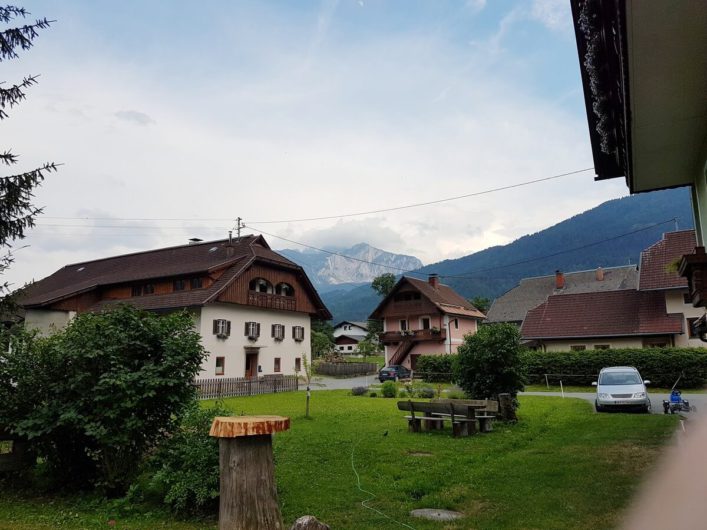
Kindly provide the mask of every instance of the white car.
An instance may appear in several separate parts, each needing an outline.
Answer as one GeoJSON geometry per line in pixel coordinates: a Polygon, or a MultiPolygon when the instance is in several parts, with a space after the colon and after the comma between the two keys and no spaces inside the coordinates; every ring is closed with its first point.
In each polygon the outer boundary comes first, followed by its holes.
{"type": "Polygon", "coordinates": [[[642,379],[637,369],[633,367],[620,366],[603,368],[600,372],[598,380],[591,384],[597,387],[597,393],[595,403],[596,412],[611,410],[637,410],[643,412],[650,412],[651,404],[646,387],[651,381],[642,379]]]}

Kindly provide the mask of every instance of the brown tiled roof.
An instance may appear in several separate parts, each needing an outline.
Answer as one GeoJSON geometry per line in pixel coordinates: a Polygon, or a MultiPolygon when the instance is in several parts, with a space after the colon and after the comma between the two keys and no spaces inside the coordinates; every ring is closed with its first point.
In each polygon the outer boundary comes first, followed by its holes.
{"type": "Polygon", "coordinates": [[[636,289],[638,281],[638,272],[635,265],[629,266],[603,268],[603,281],[596,280],[596,269],[586,271],[570,272],[564,273],[565,285],[561,291],[556,290],[555,274],[537,277],[525,278],[520,281],[519,285],[505,293],[494,301],[487,314],[487,322],[522,322],[529,310],[544,302],[548,296],[555,294],[571,294],[629,289],[636,289]]]}
{"type": "Polygon", "coordinates": [[[661,292],[639,291],[630,289],[606,292],[556,295],[548,297],[547,301],[528,312],[521,328],[521,334],[524,340],[539,339],[634,336],[682,333],[682,314],[666,314],[665,297],[661,292]]]}
{"type": "Polygon", "coordinates": [[[436,289],[427,281],[417,279],[403,276],[397,283],[389,295],[385,297],[371,315],[371,318],[379,318],[379,313],[388,302],[394,294],[403,284],[408,283],[414,287],[425,297],[437,307],[442,313],[484,319],[485,315],[450,287],[440,283],[436,289]]]}
{"type": "MultiPolygon", "coordinates": [[[[324,317],[331,318],[329,313],[301,267],[272,250],[262,236],[245,236],[229,244],[228,240],[220,240],[140,252],[68,265],[51,275],[31,285],[20,302],[25,307],[42,307],[66,298],[103,286],[201,274],[220,269],[227,269],[210,287],[149,296],[131,298],[128,303],[146,309],[165,309],[201,305],[213,301],[228,284],[245,270],[255,260],[268,262],[300,271],[324,317]]],[[[128,300],[103,300],[90,309],[93,310],[123,302],[128,300]]]]}
{"type": "Polygon", "coordinates": [[[679,276],[674,263],[684,254],[693,254],[697,243],[694,229],[674,232],[665,233],[662,239],[642,252],[640,262],[640,275],[638,289],[643,290],[687,288],[687,279],[679,276]]]}

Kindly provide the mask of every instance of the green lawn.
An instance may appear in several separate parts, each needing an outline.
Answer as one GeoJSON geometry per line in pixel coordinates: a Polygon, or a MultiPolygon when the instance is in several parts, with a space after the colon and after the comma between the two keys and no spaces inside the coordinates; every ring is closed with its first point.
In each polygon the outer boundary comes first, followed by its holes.
{"type": "MultiPolygon", "coordinates": [[[[403,528],[379,514],[364,508],[361,503],[372,496],[358,490],[353,465],[360,476],[361,487],[376,496],[367,504],[394,519],[419,530],[470,528],[497,529],[614,528],[622,511],[637,486],[636,478],[645,474],[676,425],[677,417],[660,415],[595,414],[587,401],[549,397],[521,397],[520,422],[513,426],[497,425],[493,433],[454,440],[448,432],[409,433],[394,399],[354,397],[343,391],[324,391],[312,393],[312,419],[304,419],[304,392],[229,399],[224,403],[237,414],[278,414],[292,417],[291,430],[275,435],[276,476],[286,526],[299,516],[312,513],[335,529],[364,529],[403,528]],[[408,517],[409,510],[426,507],[456,509],[468,516],[455,523],[434,523],[408,517]]],[[[108,518],[116,517],[116,528],[165,528],[188,529],[216,528],[211,522],[175,522],[158,513],[116,515],[103,504],[90,505],[63,500],[26,499],[0,491],[0,528],[106,528],[108,518]]]]}

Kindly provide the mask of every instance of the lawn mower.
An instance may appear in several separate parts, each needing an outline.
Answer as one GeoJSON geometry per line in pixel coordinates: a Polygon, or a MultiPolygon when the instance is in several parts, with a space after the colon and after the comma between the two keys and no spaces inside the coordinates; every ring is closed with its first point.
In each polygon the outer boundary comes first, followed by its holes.
{"type": "Polygon", "coordinates": [[[679,412],[695,412],[697,407],[689,405],[689,401],[683,399],[681,395],[681,391],[675,388],[682,376],[681,375],[671,389],[669,399],[663,401],[664,414],[673,414],[679,412]]]}

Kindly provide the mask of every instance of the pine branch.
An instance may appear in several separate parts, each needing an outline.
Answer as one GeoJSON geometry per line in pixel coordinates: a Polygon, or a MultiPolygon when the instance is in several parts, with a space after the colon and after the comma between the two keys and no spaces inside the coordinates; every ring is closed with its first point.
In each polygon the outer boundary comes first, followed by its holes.
{"type": "Polygon", "coordinates": [[[54,21],[50,21],[45,18],[39,19],[33,24],[15,28],[11,28],[4,31],[0,32],[0,62],[9,59],[17,58],[18,54],[14,50],[19,47],[24,50],[28,50],[33,46],[33,41],[38,35],[37,29],[47,29],[54,21]]]}
{"type": "Polygon", "coordinates": [[[12,107],[18,103],[26,97],[23,90],[33,85],[37,84],[37,79],[38,75],[34,75],[23,78],[22,82],[6,89],[0,86],[0,120],[7,118],[8,116],[4,109],[7,107],[12,107]]]}
{"type": "Polygon", "coordinates": [[[25,18],[29,14],[24,8],[20,8],[13,6],[8,5],[4,7],[0,6],[0,22],[8,22],[14,18],[19,17],[25,18]]]}
{"type": "Polygon", "coordinates": [[[10,151],[5,151],[4,153],[0,153],[0,162],[1,162],[8,166],[16,163],[18,158],[17,155],[13,155],[10,151]]]}

